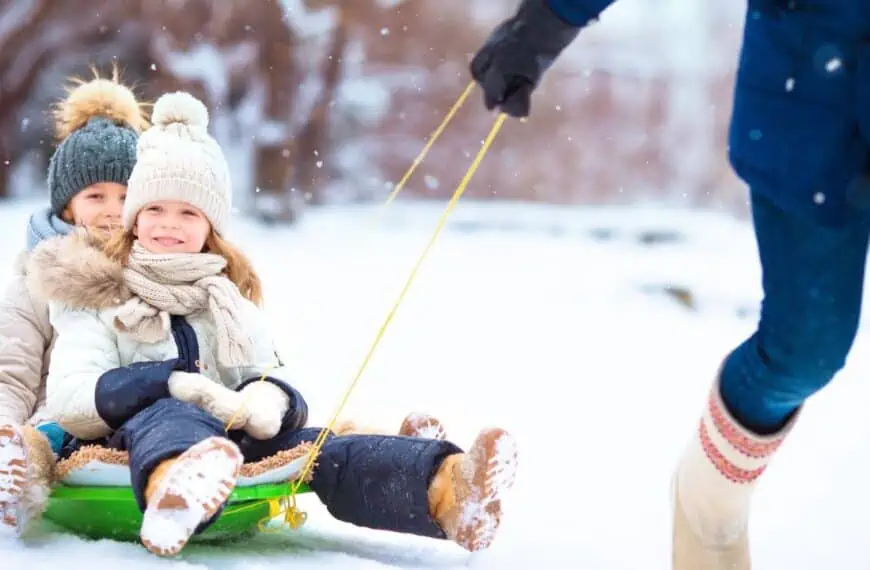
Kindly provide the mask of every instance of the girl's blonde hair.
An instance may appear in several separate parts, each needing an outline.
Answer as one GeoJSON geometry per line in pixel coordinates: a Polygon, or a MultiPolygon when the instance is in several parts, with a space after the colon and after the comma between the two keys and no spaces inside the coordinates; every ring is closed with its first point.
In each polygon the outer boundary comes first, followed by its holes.
{"type": "MultiPolygon", "coordinates": [[[[228,262],[222,273],[236,285],[243,296],[258,306],[262,306],[263,297],[261,281],[249,260],[239,249],[223,238],[211,228],[202,252],[220,255],[228,262]]],[[[109,258],[123,266],[127,265],[133,244],[136,239],[132,229],[128,231],[120,230],[111,234],[101,245],[104,252],[109,258]]]]}

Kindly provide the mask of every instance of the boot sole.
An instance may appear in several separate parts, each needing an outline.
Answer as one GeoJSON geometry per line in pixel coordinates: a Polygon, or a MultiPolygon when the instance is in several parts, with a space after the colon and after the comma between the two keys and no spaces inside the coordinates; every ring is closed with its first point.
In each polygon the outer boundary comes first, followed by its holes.
{"type": "Polygon", "coordinates": [[[211,437],[197,444],[186,451],[170,466],[146,508],[140,533],[140,539],[148,551],[160,556],[174,556],[185,546],[199,525],[214,515],[225,503],[235,488],[243,462],[243,457],[237,446],[230,441],[219,437],[211,437]]]}
{"type": "Polygon", "coordinates": [[[447,439],[447,435],[446,430],[441,422],[435,417],[425,414],[409,414],[404,420],[399,431],[399,435],[409,437],[438,440],[443,441],[447,439]]]}
{"type": "Polygon", "coordinates": [[[463,502],[454,539],[459,545],[471,552],[487,549],[491,544],[501,521],[502,509],[501,503],[504,493],[513,486],[516,476],[518,452],[515,439],[502,429],[492,428],[481,432],[459,467],[464,477],[470,476],[469,495],[463,502]]]}
{"type": "Polygon", "coordinates": [[[28,460],[27,449],[23,435],[16,427],[9,425],[0,426],[0,526],[10,527],[19,532],[21,520],[20,511],[22,498],[27,484],[28,470],[28,460]]]}

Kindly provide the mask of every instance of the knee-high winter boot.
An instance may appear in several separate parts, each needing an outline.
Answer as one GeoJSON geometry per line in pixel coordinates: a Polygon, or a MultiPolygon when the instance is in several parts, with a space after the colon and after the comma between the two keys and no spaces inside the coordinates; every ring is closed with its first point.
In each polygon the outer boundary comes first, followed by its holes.
{"type": "Polygon", "coordinates": [[[749,570],[751,566],[749,553],[748,526],[751,496],[759,478],[794,424],[798,414],[794,414],[786,426],[777,433],[769,436],[759,436],[742,427],[728,412],[721,398],[718,380],[712,388],[704,414],[682,457],[677,470],[674,488],[673,553],[673,570],[749,570]]]}

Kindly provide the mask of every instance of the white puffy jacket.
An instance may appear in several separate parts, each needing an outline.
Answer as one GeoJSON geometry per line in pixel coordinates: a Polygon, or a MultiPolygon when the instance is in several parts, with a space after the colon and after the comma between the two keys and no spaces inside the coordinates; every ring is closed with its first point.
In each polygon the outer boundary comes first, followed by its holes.
{"type": "MultiPolygon", "coordinates": [[[[112,369],[142,362],[160,362],[178,357],[178,346],[171,332],[165,339],[152,344],[137,341],[114,326],[114,318],[120,305],[132,296],[124,285],[121,268],[98,251],[83,232],[48,240],[35,249],[29,263],[29,279],[32,287],[49,300],[49,315],[56,335],[46,387],[47,412],[68,432],[82,439],[95,439],[109,434],[112,430],[98,415],[95,399],[97,382],[102,374],[112,369]]],[[[205,311],[185,318],[197,336],[200,372],[213,380],[233,389],[246,379],[264,374],[287,381],[286,374],[278,358],[262,310],[246,300],[244,307],[245,328],[254,344],[255,358],[250,367],[225,368],[217,364],[217,340],[212,322],[205,311]]]]}

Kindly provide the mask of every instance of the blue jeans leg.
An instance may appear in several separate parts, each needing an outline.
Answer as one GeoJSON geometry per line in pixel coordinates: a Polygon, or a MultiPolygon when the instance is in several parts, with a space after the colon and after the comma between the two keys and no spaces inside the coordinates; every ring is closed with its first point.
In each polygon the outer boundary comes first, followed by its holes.
{"type": "Polygon", "coordinates": [[[843,366],[856,336],[861,306],[870,225],[864,220],[841,227],[822,226],[790,214],[760,195],[752,194],[752,214],[762,270],[763,301],[758,329],[726,358],[721,371],[721,395],[729,411],[744,427],[761,435],[772,434],[780,429],[807,398],[825,386],[843,366]]]}

